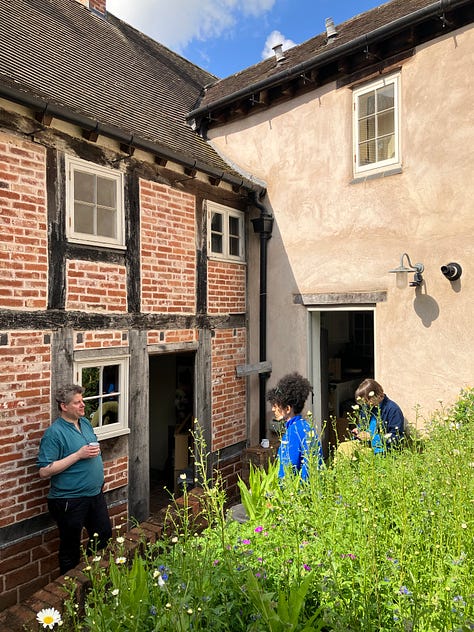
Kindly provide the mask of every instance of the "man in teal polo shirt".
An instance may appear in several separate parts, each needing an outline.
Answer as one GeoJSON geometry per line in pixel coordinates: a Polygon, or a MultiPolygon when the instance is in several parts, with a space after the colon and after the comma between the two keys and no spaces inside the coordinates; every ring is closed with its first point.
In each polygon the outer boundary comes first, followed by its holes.
{"type": "Polygon", "coordinates": [[[86,528],[89,538],[88,552],[104,548],[111,537],[112,531],[106,503],[103,493],[104,475],[103,464],[97,438],[90,423],[84,416],[85,407],[82,394],[83,388],[77,385],[68,385],[58,390],[56,398],[60,415],[45,432],[41,440],[37,462],[40,478],[50,480],[50,490],[48,496],[48,509],[58,526],[60,540],[59,551],[59,564],[62,575],[80,562],[82,530],[86,528]]]}

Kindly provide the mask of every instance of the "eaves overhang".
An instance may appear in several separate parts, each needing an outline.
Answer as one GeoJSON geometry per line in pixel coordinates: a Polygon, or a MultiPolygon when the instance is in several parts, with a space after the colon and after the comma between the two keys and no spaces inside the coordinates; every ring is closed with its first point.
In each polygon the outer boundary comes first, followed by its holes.
{"type": "Polygon", "coordinates": [[[11,101],[28,108],[42,117],[55,118],[70,123],[82,129],[85,138],[91,133],[94,137],[101,135],[119,142],[124,151],[130,151],[131,156],[134,149],[139,149],[154,155],[157,163],[165,164],[169,161],[182,166],[186,172],[191,173],[201,172],[209,177],[209,182],[216,185],[222,182],[228,183],[236,193],[241,189],[250,192],[255,192],[261,199],[265,194],[266,190],[264,186],[245,177],[241,177],[214,167],[185,154],[176,152],[169,148],[147,139],[126,132],[118,127],[98,121],[41,97],[0,82],[0,98],[11,101]]]}
{"type": "Polygon", "coordinates": [[[471,23],[474,19],[474,0],[438,0],[427,6],[396,19],[371,31],[339,45],[334,40],[329,47],[303,61],[225,95],[187,113],[186,119],[193,127],[205,134],[206,129],[215,124],[226,122],[229,114],[235,118],[256,110],[251,106],[269,106],[276,102],[268,97],[270,91],[281,86],[278,100],[289,99],[296,95],[298,85],[304,84],[306,90],[313,89],[330,81],[339,79],[350,74],[350,66],[345,62],[352,54],[366,59],[364,66],[368,68],[376,66],[374,58],[380,67],[383,57],[377,55],[377,45],[406,31],[408,36],[402,39],[397,47],[392,47],[388,56],[384,50],[386,60],[394,60],[404,51],[408,56],[413,47],[471,23]],[[435,18],[433,26],[424,33],[415,33],[415,29],[424,23],[428,23],[435,18]],[[336,62],[337,73],[321,73],[321,69],[336,62]]]}

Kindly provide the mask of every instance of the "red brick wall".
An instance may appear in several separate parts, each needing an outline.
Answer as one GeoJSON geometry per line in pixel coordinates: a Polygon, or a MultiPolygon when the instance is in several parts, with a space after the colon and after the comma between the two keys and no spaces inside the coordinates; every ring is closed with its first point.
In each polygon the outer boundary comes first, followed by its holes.
{"type": "MultiPolygon", "coordinates": [[[[55,579],[60,576],[57,557],[59,544],[57,529],[54,527],[36,536],[16,542],[0,550],[0,611],[22,602],[35,592],[55,579]]],[[[110,508],[109,512],[114,529],[127,521],[127,503],[120,503],[110,508]]],[[[0,628],[6,632],[7,628],[0,628]]]]}
{"type": "Polygon", "coordinates": [[[3,309],[45,309],[47,302],[47,279],[48,269],[46,192],[45,181],[45,150],[36,144],[0,133],[0,244],[0,303],[3,309]]]}
{"type": "Polygon", "coordinates": [[[51,350],[47,332],[15,331],[7,333],[7,344],[0,346],[0,462],[1,473],[0,486],[0,528],[37,515],[46,510],[45,496],[48,485],[39,480],[35,463],[40,438],[50,422],[50,372],[51,350]]]}
{"type": "Polygon", "coordinates": [[[124,486],[128,484],[128,456],[123,456],[110,461],[104,461],[104,468],[105,484],[104,491],[109,491],[124,486]]]}
{"type": "Polygon", "coordinates": [[[209,260],[208,265],[208,309],[209,313],[243,313],[246,309],[246,265],[230,262],[209,260]]]}
{"type": "Polygon", "coordinates": [[[186,329],[184,330],[165,330],[161,331],[151,330],[147,332],[147,344],[150,345],[163,344],[182,343],[195,342],[198,338],[198,330],[186,329]]]}
{"type": "Polygon", "coordinates": [[[128,347],[128,331],[112,330],[103,331],[99,330],[92,331],[75,332],[74,345],[74,350],[87,349],[98,349],[109,348],[128,347]]]}
{"type": "Polygon", "coordinates": [[[216,330],[212,343],[212,452],[246,439],[247,432],[246,423],[246,384],[245,379],[236,377],[236,365],[245,364],[246,354],[246,329],[232,329],[216,330]]]}
{"type": "Polygon", "coordinates": [[[123,266],[92,262],[68,260],[66,266],[66,275],[67,288],[66,309],[71,310],[102,312],[123,312],[127,310],[126,268],[123,266]]]}
{"type": "Polygon", "coordinates": [[[140,185],[141,227],[142,310],[143,312],[169,313],[195,313],[196,272],[195,213],[195,198],[188,194],[174,190],[164,185],[141,180],[140,185]]]}

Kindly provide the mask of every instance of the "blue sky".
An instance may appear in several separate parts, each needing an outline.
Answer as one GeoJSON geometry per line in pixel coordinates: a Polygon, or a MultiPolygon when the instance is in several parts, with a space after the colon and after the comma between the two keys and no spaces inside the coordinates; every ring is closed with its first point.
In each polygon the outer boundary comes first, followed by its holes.
{"type": "Polygon", "coordinates": [[[358,14],[382,4],[384,0],[107,0],[107,10],[201,67],[221,78],[237,72],[260,61],[273,53],[271,47],[278,43],[283,43],[284,48],[301,43],[325,30],[325,18],[332,17],[336,25],[358,14]]]}

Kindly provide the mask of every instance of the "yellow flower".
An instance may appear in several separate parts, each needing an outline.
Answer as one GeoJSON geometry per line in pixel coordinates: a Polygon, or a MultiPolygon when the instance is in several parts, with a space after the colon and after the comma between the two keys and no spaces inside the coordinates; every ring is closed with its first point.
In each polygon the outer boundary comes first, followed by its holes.
{"type": "Polygon", "coordinates": [[[39,623],[42,624],[43,628],[48,628],[52,630],[56,624],[62,623],[61,615],[56,609],[52,608],[46,608],[39,611],[36,618],[39,623]]]}

